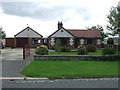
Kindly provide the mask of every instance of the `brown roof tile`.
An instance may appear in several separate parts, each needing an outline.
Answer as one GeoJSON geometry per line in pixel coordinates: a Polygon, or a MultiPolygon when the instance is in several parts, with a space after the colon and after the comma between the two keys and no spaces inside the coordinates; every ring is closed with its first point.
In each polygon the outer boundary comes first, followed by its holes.
{"type": "Polygon", "coordinates": [[[88,30],[74,29],[65,29],[68,31],[76,37],[95,37],[102,38],[102,37],[99,31],[97,30],[88,30]]]}

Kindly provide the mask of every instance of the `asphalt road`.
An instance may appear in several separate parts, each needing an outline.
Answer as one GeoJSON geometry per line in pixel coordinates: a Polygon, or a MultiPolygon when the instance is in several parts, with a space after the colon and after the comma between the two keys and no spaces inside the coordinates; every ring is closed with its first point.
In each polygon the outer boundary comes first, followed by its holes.
{"type": "Polygon", "coordinates": [[[14,80],[14,81],[9,79],[5,80],[5,78],[2,82],[3,89],[4,88],[118,88],[118,80],[115,78],[111,78],[109,79],[105,80],[107,79],[68,79],[60,80],[62,79],[54,80],[47,80],[49,79],[44,80],[36,79],[38,80],[32,79],[34,80],[29,79],[31,80],[24,80],[18,79],[20,80],[14,80]]]}

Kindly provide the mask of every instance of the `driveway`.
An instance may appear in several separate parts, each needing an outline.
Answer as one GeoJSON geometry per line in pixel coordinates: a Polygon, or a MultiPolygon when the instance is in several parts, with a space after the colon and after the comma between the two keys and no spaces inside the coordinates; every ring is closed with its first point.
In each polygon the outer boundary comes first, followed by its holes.
{"type": "Polygon", "coordinates": [[[7,60],[2,60],[2,77],[18,77],[22,76],[20,73],[21,70],[26,66],[27,62],[28,61],[22,60],[11,60],[13,61],[7,60]]]}
{"type": "Polygon", "coordinates": [[[18,77],[22,76],[19,72],[30,62],[29,58],[28,60],[23,60],[23,49],[21,48],[12,49],[8,48],[3,49],[1,51],[1,56],[2,54],[0,63],[3,63],[1,64],[2,70],[2,77],[18,77]]]}
{"type": "Polygon", "coordinates": [[[2,60],[23,60],[23,49],[21,48],[14,49],[8,48],[3,49],[1,50],[2,60]]]}

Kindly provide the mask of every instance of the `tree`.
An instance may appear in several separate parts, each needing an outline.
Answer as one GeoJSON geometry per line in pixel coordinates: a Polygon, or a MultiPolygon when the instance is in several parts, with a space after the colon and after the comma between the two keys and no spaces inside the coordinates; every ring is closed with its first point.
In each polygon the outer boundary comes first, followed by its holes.
{"type": "Polygon", "coordinates": [[[104,30],[102,26],[98,25],[90,27],[87,27],[87,29],[92,30],[99,30],[99,31],[102,36],[103,37],[107,37],[108,34],[104,32],[104,30]]]}
{"type": "Polygon", "coordinates": [[[112,7],[111,10],[110,10],[108,15],[107,16],[109,24],[108,26],[107,24],[107,29],[112,32],[110,34],[114,36],[115,34],[119,34],[120,32],[120,1],[117,6],[118,7],[112,7]]]}
{"type": "Polygon", "coordinates": [[[0,27],[0,38],[5,38],[6,36],[5,30],[4,32],[2,27],[0,27]]]}

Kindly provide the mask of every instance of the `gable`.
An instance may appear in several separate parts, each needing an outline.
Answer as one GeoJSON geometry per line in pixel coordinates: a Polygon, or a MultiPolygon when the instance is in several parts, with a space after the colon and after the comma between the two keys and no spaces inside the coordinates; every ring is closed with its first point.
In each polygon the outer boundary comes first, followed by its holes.
{"type": "Polygon", "coordinates": [[[38,37],[39,38],[43,36],[41,35],[29,27],[26,28],[14,36],[17,37],[38,37]]]}
{"type": "Polygon", "coordinates": [[[65,37],[73,37],[73,35],[71,34],[63,28],[61,28],[61,29],[56,31],[56,32],[49,36],[52,37],[62,37],[60,38],[65,37]]]}

